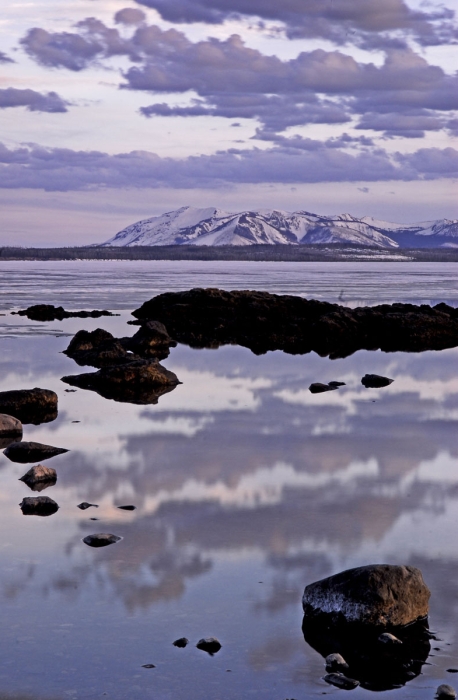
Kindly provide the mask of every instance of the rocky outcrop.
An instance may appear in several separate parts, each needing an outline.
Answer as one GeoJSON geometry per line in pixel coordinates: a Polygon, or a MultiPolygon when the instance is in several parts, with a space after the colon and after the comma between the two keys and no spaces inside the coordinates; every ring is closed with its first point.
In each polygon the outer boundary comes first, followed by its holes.
{"type": "Polygon", "coordinates": [[[109,533],[99,533],[97,534],[89,535],[83,538],[83,542],[89,546],[97,548],[104,547],[109,545],[114,544],[121,540],[122,538],[113,534],[109,533]]]}
{"type": "Polygon", "coordinates": [[[396,304],[350,309],[339,305],[292,296],[283,296],[255,291],[225,291],[217,289],[194,289],[189,291],[162,294],[146,302],[132,314],[141,321],[155,320],[162,322],[177,341],[195,347],[215,347],[225,344],[238,344],[249,348],[258,355],[270,350],[281,350],[294,354],[316,351],[320,356],[344,357],[360,349],[392,351],[413,351],[436,350],[458,346],[458,310],[442,303],[432,307],[426,305],[396,304]]]}
{"type": "Polygon", "coordinates": [[[20,504],[19,504],[22,511],[23,515],[35,515],[43,517],[49,516],[55,513],[59,508],[58,504],[50,498],[45,496],[40,496],[38,497],[30,497],[24,498],[20,504]]]}
{"type": "Polygon", "coordinates": [[[407,625],[427,616],[429,603],[430,593],[419,570],[412,566],[372,565],[348,570],[306,586],[302,601],[305,614],[325,613],[337,618],[342,618],[346,621],[381,626],[400,626],[407,625]]]}
{"type": "Polygon", "coordinates": [[[58,399],[56,393],[49,390],[37,388],[26,390],[15,390],[0,392],[0,412],[13,416],[25,424],[38,424],[52,421],[57,418],[58,410],[58,399]]]}
{"type": "Polygon", "coordinates": [[[122,365],[103,368],[97,372],[63,377],[62,381],[73,386],[96,391],[103,397],[117,401],[138,404],[152,404],[157,403],[159,397],[165,393],[171,391],[180,383],[176,375],[162,366],[157,360],[147,360],[141,359],[122,365]]]}
{"type": "Polygon", "coordinates": [[[4,450],[4,454],[12,461],[16,463],[28,463],[49,459],[60,454],[68,452],[69,450],[39,443],[22,441],[11,445],[4,450]]]}
{"type": "Polygon", "coordinates": [[[34,491],[41,491],[55,484],[57,480],[57,475],[55,469],[39,464],[30,469],[19,479],[25,483],[34,491]]]}
{"type": "Polygon", "coordinates": [[[104,316],[114,316],[119,314],[114,314],[106,310],[78,311],[65,311],[62,306],[57,307],[47,304],[39,304],[37,305],[33,305],[27,308],[14,313],[21,316],[25,316],[31,320],[45,322],[76,317],[83,318],[98,318],[104,316]]]}

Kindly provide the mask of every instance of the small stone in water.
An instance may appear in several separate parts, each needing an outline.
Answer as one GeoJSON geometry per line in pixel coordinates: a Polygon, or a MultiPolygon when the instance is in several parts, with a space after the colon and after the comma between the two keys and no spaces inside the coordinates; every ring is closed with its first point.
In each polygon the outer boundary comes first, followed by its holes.
{"type": "Polygon", "coordinates": [[[136,506],[132,505],[124,505],[122,506],[117,506],[118,509],[126,510],[128,511],[132,511],[136,509],[136,506]]]}
{"type": "Polygon", "coordinates": [[[330,673],[323,678],[328,683],[342,689],[347,690],[351,690],[359,686],[360,684],[358,680],[348,678],[341,673],[330,673]]]}
{"type": "Polygon", "coordinates": [[[458,669],[454,668],[450,668],[445,670],[448,672],[451,673],[458,673],[458,669]]]}
{"type": "Polygon", "coordinates": [[[42,496],[37,497],[30,497],[24,498],[20,504],[19,504],[22,511],[23,515],[36,515],[44,517],[49,516],[57,512],[59,508],[58,504],[53,500],[48,497],[42,496]]]}
{"type": "Polygon", "coordinates": [[[328,381],[328,386],[335,387],[337,388],[341,386],[345,386],[346,384],[345,382],[337,381],[330,381],[329,383],[328,381]]]}
{"type": "Polygon", "coordinates": [[[328,392],[329,391],[336,390],[337,388],[338,387],[334,386],[317,382],[314,383],[313,383],[309,386],[309,390],[312,394],[328,392]]]}
{"type": "Polygon", "coordinates": [[[452,699],[457,697],[457,694],[453,687],[447,684],[442,684],[437,688],[436,695],[436,699],[441,700],[452,699]]]}
{"type": "Polygon", "coordinates": [[[155,668],[157,667],[153,664],[146,664],[141,666],[143,667],[141,668],[152,669],[150,668],[155,668]]]}
{"type": "Polygon", "coordinates": [[[118,542],[121,538],[121,537],[108,533],[97,533],[99,534],[90,535],[86,536],[83,540],[83,542],[92,547],[104,547],[118,542]]]}
{"type": "Polygon", "coordinates": [[[325,660],[326,665],[326,669],[328,672],[337,671],[343,671],[348,669],[349,667],[347,663],[341,654],[337,653],[332,653],[327,656],[325,660]]]}
{"type": "Polygon", "coordinates": [[[205,651],[211,655],[215,654],[220,650],[222,646],[216,638],[210,637],[208,638],[204,638],[200,639],[196,646],[199,649],[205,651]]]}
{"type": "Polygon", "coordinates": [[[65,389],[64,391],[68,393],[74,393],[78,390],[74,389],[65,389]]]}
{"type": "Polygon", "coordinates": [[[398,645],[402,644],[402,641],[400,640],[392,634],[390,633],[383,633],[378,637],[378,641],[384,644],[393,645],[398,645]]]}
{"type": "Polygon", "coordinates": [[[89,508],[90,507],[99,507],[98,505],[89,503],[87,502],[83,502],[79,504],[78,503],[77,507],[82,510],[85,510],[89,508]]]}
{"type": "Polygon", "coordinates": [[[367,388],[382,388],[387,386],[391,384],[394,380],[389,378],[374,374],[367,374],[361,379],[361,383],[367,388]]]}
{"type": "Polygon", "coordinates": [[[178,639],[173,642],[173,646],[174,646],[178,648],[185,648],[189,642],[189,640],[185,637],[183,637],[178,639]]]}

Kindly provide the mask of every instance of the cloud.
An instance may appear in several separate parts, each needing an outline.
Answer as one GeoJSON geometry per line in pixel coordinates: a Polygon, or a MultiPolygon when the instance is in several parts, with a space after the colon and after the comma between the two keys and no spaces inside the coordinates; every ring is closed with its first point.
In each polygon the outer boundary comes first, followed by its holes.
{"type": "Polygon", "coordinates": [[[0,51],[0,63],[14,63],[14,60],[12,59],[6,54],[2,51],[0,51]]]}
{"type": "Polygon", "coordinates": [[[138,4],[154,9],[166,20],[175,23],[203,22],[209,24],[220,24],[229,19],[244,17],[258,17],[263,20],[282,23],[289,38],[324,38],[339,44],[354,43],[364,44],[376,41],[379,45],[395,41],[401,46],[408,34],[423,44],[434,44],[457,40],[457,30],[453,21],[455,16],[452,10],[441,7],[428,12],[410,9],[404,0],[385,0],[381,3],[370,0],[340,0],[336,2],[332,0],[285,0],[281,3],[276,0],[136,0],[138,4]]]}
{"type": "Polygon", "coordinates": [[[36,111],[52,113],[63,113],[68,111],[67,107],[69,103],[64,100],[55,92],[50,92],[43,94],[30,89],[25,89],[8,88],[4,89],[0,89],[0,109],[12,107],[25,107],[30,111],[36,111]]]}
{"type": "Polygon", "coordinates": [[[458,176],[458,151],[451,149],[421,149],[415,153],[390,155],[381,149],[371,152],[350,154],[338,148],[327,147],[325,143],[320,148],[316,147],[308,151],[294,148],[276,147],[265,150],[253,149],[220,151],[212,155],[191,156],[183,159],[163,158],[151,152],[137,151],[113,155],[96,151],[77,151],[59,148],[46,148],[36,145],[28,145],[9,150],[4,144],[0,148],[0,186],[4,188],[34,188],[61,191],[104,188],[109,187],[142,188],[170,187],[175,188],[218,187],[241,183],[289,183],[344,182],[429,179],[458,176]]]}
{"type": "Polygon", "coordinates": [[[127,25],[137,25],[142,23],[146,20],[146,16],[144,12],[140,10],[133,8],[126,8],[119,10],[115,15],[113,20],[117,23],[127,25]]]}

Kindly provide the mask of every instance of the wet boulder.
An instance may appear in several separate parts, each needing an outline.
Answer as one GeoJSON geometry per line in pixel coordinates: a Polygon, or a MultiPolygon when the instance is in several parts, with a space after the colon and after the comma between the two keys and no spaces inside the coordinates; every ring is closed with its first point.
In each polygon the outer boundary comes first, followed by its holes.
{"type": "Polygon", "coordinates": [[[391,384],[394,380],[389,378],[374,374],[366,374],[361,380],[361,382],[365,388],[382,388],[387,386],[391,384]]]}
{"type": "Polygon", "coordinates": [[[412,566],[370,565],[347,570],[306,586],[302,600],[304,613],[309,614],[316,612],[327,613],[351,621],[382,626],[390,626],[407,625],[426,616],[428,612],[430,592],[424,581],[420,570],[412,566]]]}
{"type": "Polygon", "coordinates": [[[145,358],[152,357],[159,359],[165,359],[169,354],[171,347],[174,347],[178,344],[169,335],[166,328],[162,323],[153,320],[144,322],[132,338],[121,338],[121,342],[125,348],[140,356],[145,358]]]}
{"type": "Polygon", "coordinates": [[[11,445],[4,450],[4,454],[12,461],[18,463],[28,463],[49,459],[57,455],[68,452],[67,449],[61,448],[39,443],[22,441],[11,445]]]}
{"type": "Polygon", "coordinates": [[[64,354],[73,359],[81,366],[93,366],[99,368],[120,364],[124,364],[132,362],[135,357],[111,333],[102,329],[97,329],[93,331],[82,330],[77,332],[70,342],[64,354]]]}
{"type": "Polygon", "coordinates": [[[25,497],[19,505],[22,511],[23,515],[35,515],[43,517],[49,516],[55,513],[59,508],[58,504],[50,498],[45,496],[41,496],[37,497],[25,497]]]}
{"type": "Polygon", "coordinates": [[[222,647],[221,643],[217,639],[213,637],[205,638],[200,639],[196,645],[198,649],[205,651],[209,654],[212,655],[218,652],[222,647]]]}
{"type": "Polygon", "coordinates": [[[57,475],[55,469],[40,464],[31,468],[19,479],[25,483],[34,491],[41,491],[55,484],[57,480],[57,475]]]}
{"type": "Polygon", "coordinates": [[[109,533],[99,533],[97,534],[89,535],[83,538],[83,542],[89,546],[96,548],[104,547],[109,545],[114,544],[121,540],[122,538],[113,534],[109,533]]]}
{"type": "Polygon", "coordinates": [[[117,401],[139,404],[157,403],[159,397],[165,393],[171,391],[180,383],[176,375],[165,368],[155,359],[148,360],[140,359],[124,365],[102,368],[97,372],[63,377],[62,381],[73,386],[96,391],[103,397],[117,401]]]}
{"type": "Polygon", "coordinates": [[[12,416],[16,418],[25,424],[38,424],[52,421],[57,418],[58,398],[56,393],[49,390],[37,388],[26,390],[15,390],[0,392],[0,412],[12,416]]]}

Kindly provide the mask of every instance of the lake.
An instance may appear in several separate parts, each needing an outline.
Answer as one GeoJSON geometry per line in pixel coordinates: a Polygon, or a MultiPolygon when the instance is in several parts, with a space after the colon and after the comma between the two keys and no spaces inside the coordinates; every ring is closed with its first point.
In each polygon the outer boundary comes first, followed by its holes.
{"type": "MultiPolygon", "coordinates": [[[[422,675],[384,696],[400,698],[432,698],[439,683],[457,684],[448,669],[458,667],[458,349],[416,354],[360,351],[345,359],[331,360],[313,354],[293,356],[273,351],[259,357],[238,346],[196,351],[179,344],[162,363],[184,382],[154,405],[142,406],[108,401],[91,391],[66,392],[60,377],[85,371],[62,353],[77,330],[103,328],[118,336],[134,334],[129,312],[157,293],[197,287],[260,289],[355,305],[394,301],[458,304],[458,265],[451,263],[212,263],[148,262],[13,262],[0,264],[1,313],[0,324],[0,390],[42,387],[58,392],[59,418],[48,424],[24,426],[24,438],[70,449],[45,463],[58,471],[57,484],[43,492],[59,503],[59,512],[47,518],[23,516],[18,504],[33,493],[19,479],[30,466],[13,463],[0,453],[0,589],[2,617],[0,644],[0,698],[72,699],[93,698],[170,700],[301,699],[342,692],[324,682],[324,659],[303,640],[301,596],[305,585],[346,568],[374,563],[409,564],[419,567],[431,591],[430,624],[437,637],[422,675]],[[106,308],[121,313],[118,317],[39,323],[9,313],[35,303],[52,303],[70,309],[106,308]],[[112,532],[123,540],[105,549],[89,549],[81,539],[95,532],[112,532]],[[383,374],[396,380],[385,389],[364,389],[360,379],[365,373],[383,374]],[[223,649],[212,657],[194,647],[199,638],[217,636],[223,649]],[[340,390],[314,396],[307,390],[311,382],[345,381],[340,390]],[[183,635],[191,641],[185,649],[174,648],[172,642],[183,635]],[[76,507],[82,500],[99,505],[83,512],[76,507]],[[134,512],[117,509],[124,504],[136,505],[134,512]]],[[[374,694],[358,687],[354,695],[366,699],[374,694]]]]}

